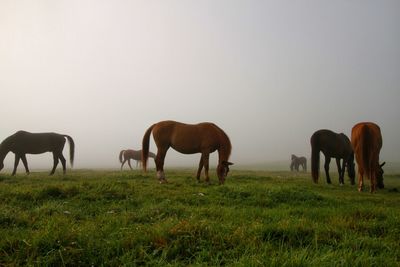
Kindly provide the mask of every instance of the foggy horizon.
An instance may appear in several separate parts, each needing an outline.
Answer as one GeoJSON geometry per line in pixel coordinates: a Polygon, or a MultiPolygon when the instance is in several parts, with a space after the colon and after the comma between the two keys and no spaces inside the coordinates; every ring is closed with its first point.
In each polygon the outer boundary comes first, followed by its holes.
{"type": "MultiPolygon", "coordinates": [[[[286,161],[289,168],[291,154],[311,158],[310,136],[318,129],[327,129],[350,136],[352,127],[358,122],[369,121],[377,123],[382,130],[383,144],[379,160],[389,162],[399,162],[400,108],[400,1],[319,1],[315,0],[291,1],[124,1],[67,0],[32,2],[0,1],[0,79],[2,123],[0,129],[0,141],[20,130],[32,132],[53,132],[70,135],[75,141],[75,168],[119,168],[118,154],[123,149],[140,149],[144,132],[154,123],[165,120],[172,120],[188,123],[213,122],[226,132],[232,143],[231,160],[236,166],[286,161]]],[[[197,168],[201,154],[183,155],[170,148],[165,159],[165,169],[179,166],[197,168]]],[[[47,153],[39,155],[26,155],[30,169],[52,169],[52,155],[47,153]]],[[[14,155],[10,152],[4,161],[5,169],[13,169],[14,155]]],[[[210,167],[216,166],[217,152],[210,155],[210,167]]],[[[67,141],[62,154],[69,160],[69,146],[67,141]]],[[[149,151],[157,152],[152,136],[149,151]]],[[[22,173],[23,165],[20,161],[18,173],[22,173]]],[[[148,167],[155,168],[152,159],[148,167]]],[[[331,170],[337,169],[331,162],[331,170]]]]}

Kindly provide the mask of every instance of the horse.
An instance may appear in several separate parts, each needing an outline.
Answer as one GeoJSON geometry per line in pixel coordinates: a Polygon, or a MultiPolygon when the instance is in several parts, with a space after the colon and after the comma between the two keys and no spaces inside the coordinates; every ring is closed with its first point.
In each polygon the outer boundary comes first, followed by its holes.
{"type": "Polygon", "coordinates": [[[370,181],[370,192],[373,193],[376,191],[376,186],[381,189],[384,189],[383,178],[383,167],[386,163],[379,164],[379,156],[382,145],[382,137],[380,127],[374,123],[370,122],[362,122],[357,124],[352,128],[351,141],[355,155],[356,160],[358,167],[358,191],[362,192],[363,186],[363,179],[364,173],[370,181]]]}
{"type": "Polygon", "coordinates": [[[189,124],[173,121],[161,121],[150,126],[144,134],[142,144],[142,162],[143,169],[146,173],[150,136],[151,132],[157,147],[157,154],[155,160],[158,180],[162,183],[167,182],[164,173],[164,161],[167,151],[170,147],[179,152],[185,154],[201,153],[201,156],[196,177],[200,183],[200,176],[203,166],[205,170],[205,181],[209,184],[209,155],[217,150],[219,156],[217,170],[217,175],[219,179],[219,185],[224,184],[227,175],[229,171],[229,166],[234,164],[228,161],[230,156],[232,147],[229,137],[223,130],[213,123],[205,122],[197,124],[189,124]]]}
{"type": "Polygon", "coordinates": [[[299,171],[299,166],[301,165],[303,169],[303,171],[307,171],[307,159],[304,157],[297,157],[296,155],[292,154],[291,157],[291,163],[290,168],[292,172],[294,170],[299,171]]]}
{"type": "MultiPolygon", "coordinates": [[[[124,164],[128,161],[128,164],[131,170],[132,170],[131,164],[130,161],[132,159],[136,161],[136,167],[138,167],[139,162],[141,163],[142,150],[136,150],[128,149],[126,150],[121,150],[119,154],[119,160],[121,164],[121,171],[122,169],[124,164]]],[[[149,153],[149,157],[154,158],[155,158],[156,155],[154,153],[150,152],[149,153]]]]}
{"type": "Polygon", "coordinates": [[[66,172],[66,161],[62,153],[65,143],[65,138],[67,138],[70,146],[70,160],[71,166],[73,166],[75,145],[73,139],[68,135],[53,133],[32,133],[24,131],[19,131],[14,134],[6,138],[0,145],[0,171],[4,166],[4,159],[11,150],[15,155],[15,159],[14,168],[12,174],[14,177],[20,159],[22,160],[27,174],[29,174],[29,170],[27,161],[26,154],[41,154],[47,152],[52,152],[54,161],[53,168],[49,175],[53,175],[60,159],[61,160],[64,175],[66,172]]]}
{"type": "Polygon", "coordinates": [[[324,167],[326,175],[327,184],[331,184],[331,180],[329,174],[329,167],[330,161],[332,157],[336,159],[337,167],[339,175],[339,181],[340,185],[344,185],[344,176],[346,165],[349,178],[352,185],[356,184],[355,183],[354,155],[351,144],[349,138],[345,134],[341,133],[339,134],[327,129],[322,129],[315,132],[311,137],[310,141],[312,150],[311,161],[312,176],[314,183],[318,182],[319,175],[319,171],[320,151],[324,154],[325,158],[325,162],[324,167]],[[343,159],[343,163],[341,167],[340,160],[343,159]]]}

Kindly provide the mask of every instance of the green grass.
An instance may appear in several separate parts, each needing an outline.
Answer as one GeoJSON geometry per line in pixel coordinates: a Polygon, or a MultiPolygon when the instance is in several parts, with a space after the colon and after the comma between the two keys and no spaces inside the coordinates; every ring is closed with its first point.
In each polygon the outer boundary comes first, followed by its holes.
{"type": "Polygon", "coordinates": [[[195,170],[177,170],[167,170],[168,184],[158,184],[153,171],[145,175],[138,171],[99,171],[81,170],[73,171],[64,176],[60,174],[51,177],[44,173],[23,174],[12,177],[6,174],[0,175],[0,266],[30,265],[37,266],[118,266],[122,265],[179,266],[362,266],[400,266],[400,175],[385,175],[385,189],[374,194],[357,192],[356,186],[339,186],[337,176],[332,177],[333,185],[327,185],[323,177],[318,185],[312,183],[309,174],[302,173],[232,170],[224,186],[218,186],[214,170],[211,178],[212,184],[196,183],[195,170]]]}

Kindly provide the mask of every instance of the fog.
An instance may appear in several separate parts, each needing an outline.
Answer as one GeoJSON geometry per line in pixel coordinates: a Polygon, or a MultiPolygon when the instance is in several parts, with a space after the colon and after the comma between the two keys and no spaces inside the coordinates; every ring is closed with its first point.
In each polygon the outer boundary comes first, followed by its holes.
{"type": "MultiPolygon", "coordinates": [[[[283,161],[289,162],[291,153],[310,157],[310,137],[316,130],[324,128],[350,135],[351,127],[359,121],[373,121],[380,125],[384,142],[380,159],[388,161],[399,161],[400,111],[400,1],[348,0],[328,1],[323,0],[285,1],[236,1],[232,0],[208,1],[136,1],[60,0],[24,1],[2,0],[0,4],[0,77],[1,103],[0,141],[19,130],[34,132],[56,132],[71,135],[76,143],[75,168],[119,168],[117,157],[121,149],[140,149],[144,132],[153,123],[169,119],[188,123],[215,122],[230,136],[233,148],[230,160],[238,166],[283,161]]],[[[165,166],[197,166],[200,155],[182,155],[170,149],[167,155],[165,166]]],[[[30,168],[52,168],[52,156],[48,153],[44,155],[27,155],[30,168]]],[[[5,161],[5,168],[12,168],[14,157],[10,152],[5,161]]],[[[215,166],[217,155],[212,155],[210,164],[215,166]]],[[[157,152],[152,138],[150,151],[157,152]]],[[[69,150],[66,144],[64,155],[69,158],[69,150]]]]}

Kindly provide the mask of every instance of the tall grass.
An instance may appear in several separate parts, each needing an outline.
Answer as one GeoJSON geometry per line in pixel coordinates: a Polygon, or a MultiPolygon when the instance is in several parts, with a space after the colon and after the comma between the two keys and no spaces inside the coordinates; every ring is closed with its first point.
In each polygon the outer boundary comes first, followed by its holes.
{"type": "Polygon", "coordinates": [[[254,171],[233,171],[224,186],[218,186],[216,177],[212,177],[214,184],[197,183],[193,170],[168,170],[169,183],[161,185],[157,183],[154,172],[145,175],[137,171],[78,171],[67,174],[50,177],[45,173],[34,173],[28,176],[20,175],[13,177],[6,175],[0,176],[0,265],[66,266],[91,265],[95,266],[146,265],[157,266],[218,265],[241,266],[400,266],[400,210],[399,175],[385,176],[385,189],[375,194],[357,192],[356,187],[347,184],[341,188],[337,182],[337,177],[333,177],[334,185],[327,185],[322,178],[318,185],[312,184],[309,174],[282,172],[254,171]]]}

